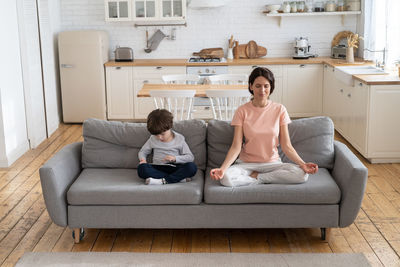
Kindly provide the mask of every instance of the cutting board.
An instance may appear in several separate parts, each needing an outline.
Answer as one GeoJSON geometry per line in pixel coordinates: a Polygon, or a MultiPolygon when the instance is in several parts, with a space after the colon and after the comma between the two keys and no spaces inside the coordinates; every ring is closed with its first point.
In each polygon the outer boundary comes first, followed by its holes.
{"type": "Polygon", "coordinates": [[[257,58],[265,56],[267,53],[267,49],[264,47],[256,45],[258,44],[254,41],[249,41],[249,43],[240,45],[237,42],[234,48],[235,59],[236,58],[257,58]]]}
{"type": "Polygon", "coordinates": [[[207,49],[203,49],[199,52],[194,52],[193,54],[194,56],[198,56],[202,58],[222,58],[224,57],[224,53],[223,48],[205,48],[207,49]]]}

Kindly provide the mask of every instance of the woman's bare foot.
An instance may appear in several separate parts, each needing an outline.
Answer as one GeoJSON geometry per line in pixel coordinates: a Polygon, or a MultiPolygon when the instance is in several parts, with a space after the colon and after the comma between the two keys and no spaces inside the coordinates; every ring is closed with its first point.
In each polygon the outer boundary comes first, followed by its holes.
{"type": "Polygon", "coordinates": [[[258,173],[259,172],[254,171],[250,174],[250,178],[251,177],[255,179],[257,179],[258,173]]]}

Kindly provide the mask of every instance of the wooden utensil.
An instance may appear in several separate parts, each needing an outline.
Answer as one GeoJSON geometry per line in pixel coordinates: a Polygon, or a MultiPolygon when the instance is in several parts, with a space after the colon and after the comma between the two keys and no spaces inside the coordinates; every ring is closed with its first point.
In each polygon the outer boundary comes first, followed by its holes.
{"type": "Polygon", "coordinates": [[[257,46],[257,54],[256,56],[257,58],[262,57],[267,55],[267,50],[266,48],[261,46],[257,46]]]}
{"type": "Polygon", "coordinates": [[[199,52],[194,52],[193,54],[194,56],[198,56],[202,58],[220,58],[224,57],[224,53],[223,48],[206,48],[208,49],[203,49],[199,52]]]}
{"type": "Polygon", "coordinates": [[[239,43],[238,41],[233,42],[235,43],[235,47],[233,49],[234,58],[237,59],[239,59],[239,55],[238,51],[239,43]]]}
{"type": "Polygon", "coordinates": [[[245,49],[245,53],[248,59],[249,58],[256,58],[257,56],[257,43],[255,41],[251,40],[252,41],[249,41],[245,49]]]}
{"type": "Polygon", "coordinates": [[[233,39],[233,35],[231,35],[231,38],[229,40],[229,48],[232,48],[234,43],[233,39]]]}

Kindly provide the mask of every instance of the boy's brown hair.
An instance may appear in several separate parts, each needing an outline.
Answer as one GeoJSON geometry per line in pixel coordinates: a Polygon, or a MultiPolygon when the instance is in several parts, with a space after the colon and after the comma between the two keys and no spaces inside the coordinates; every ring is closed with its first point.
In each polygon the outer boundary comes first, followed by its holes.
{"type": "Polygon", "coordinates": [[[148,115],[147,120],[147,128],[149,132],[153,135],[157,135],[169,130],[173,127],[173,115],[172,113],[165,109],[157,109],[155,110],[154,110],[148,115]]]}

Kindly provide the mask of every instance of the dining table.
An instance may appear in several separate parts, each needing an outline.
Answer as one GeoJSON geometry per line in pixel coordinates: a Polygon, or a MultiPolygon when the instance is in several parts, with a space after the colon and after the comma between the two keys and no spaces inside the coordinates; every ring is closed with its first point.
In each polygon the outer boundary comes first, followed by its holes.
{"type": "Polygon", "coordinates": [[[206,91],[209,90],[248,90],[248,84],[235,84],[231,85],[221,84],[157,84],[145,83],[142,88],[142,89],[137,92],[137,97],[150,97],[150,91],[153,90],[196,90],[195,97],[206,97],[206,91]]]}

